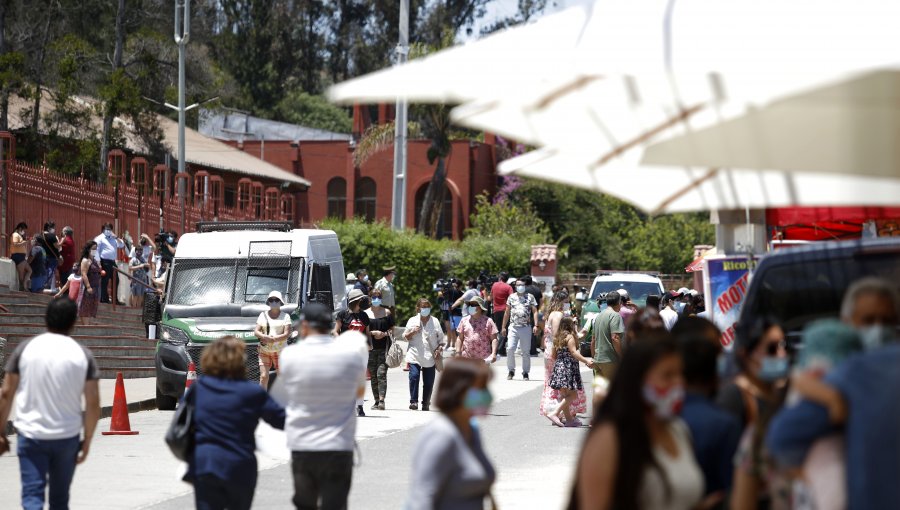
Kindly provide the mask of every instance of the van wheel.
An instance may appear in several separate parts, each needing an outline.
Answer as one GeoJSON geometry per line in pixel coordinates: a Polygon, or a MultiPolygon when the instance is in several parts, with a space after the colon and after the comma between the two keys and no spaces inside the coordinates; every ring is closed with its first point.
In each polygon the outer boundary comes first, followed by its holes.
{"type": "Polygon", "coordinates": [[[175,410],[177,402],[176,398],[165,395],[161,393],[158,387],[156,389],[156,402],[158,410],[167,411],[171,411],[175,410]]]}

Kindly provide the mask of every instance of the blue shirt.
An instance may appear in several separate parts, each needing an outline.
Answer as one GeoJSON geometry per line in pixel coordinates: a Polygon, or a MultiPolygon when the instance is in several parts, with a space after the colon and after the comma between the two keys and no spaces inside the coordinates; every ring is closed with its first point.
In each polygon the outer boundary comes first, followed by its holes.
{"type": "Polygon", "coordinates": [[[114,236],[107,237],[106,235],[102,233],[93,239],[98,244],[97,252],[100,260],[110,260],[115,261],[117,258],[117,249],[124,247],[124,242],[114,236]]]}
{"type": "MultiPolygon", "coordinates": [[[[846,449],[848,497],[849,509],[900,508],[900,484],[897,477],[900,472],[900,369],[900,345],[891,345],[849,359],[824,379],[840,392],[848,404],[849,414],[844,429],[846,449]]],[[[805,400],[796,406],[783,410],[772,419],[767,437],[767,447],[777,460],[795,465],[805,457],[806,453],[815,441],[836,430],[830,423],[827,409],[805,400]]]]}
{"type": "Polygon", "coordinates": [[[704,475],[706,487],[705,494],[729,490],[732,484],[733,459],[741,437],[742,429],[740,422],[734,416],[715,405],[711,400],[695,393],[687,392],[681,416],[691,432],[696,459],[704,475]]]}
{"type": "Polygon", "coordinates": [[[225,379],[203,375],[192,387],[187,398],[193,399],[196,405],[195,420],[196,425],[195,450],[191,460],[189,473],[195,476],[212,475],[224,481],[255,486],[257,477],[257,463],[255,453],[255,433],[260,417],[275,428],[284,429],[285,410],[270,397],[256,382],[225,379]]]}

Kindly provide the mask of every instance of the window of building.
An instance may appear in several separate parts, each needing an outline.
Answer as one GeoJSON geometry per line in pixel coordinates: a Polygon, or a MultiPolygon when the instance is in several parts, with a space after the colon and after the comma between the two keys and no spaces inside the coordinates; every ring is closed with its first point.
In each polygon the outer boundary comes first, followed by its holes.
{"type": "Polygon", "coordinates": [[[344,178],[336,177],[330,180],[327,185],[327,216],[342,219],[346,218],[346,182],[344,178]]]}
{"type": "Polygon", "coordinates": [[[369,222],[374,222],[376,218],[376,184],[373,179],[366,177],[358,180],[356,184],[355,193],[355,208],[354,215],[362,218],[369,222]]]}
{"type": "Polygon", "coordinates": [[[229,187],[224,187],[224,193],[223,202],[226,207],[232,208],[236,206],[236,192],[235,188],[229,187]]]}
{"type": "MultiPolygon", "coordinates": [[[[438,221],[436,238],[452,238],[453,234],[453,201],[449,188],[445,186],[440,217],[438,221]]],[[[415,209],[416,213],[415,220],[415,225],[418,230],[421,219],[421,213],[424,203],[424,199],[428,186],[427,182],[417,190],[415,198],[415,209]]]]}

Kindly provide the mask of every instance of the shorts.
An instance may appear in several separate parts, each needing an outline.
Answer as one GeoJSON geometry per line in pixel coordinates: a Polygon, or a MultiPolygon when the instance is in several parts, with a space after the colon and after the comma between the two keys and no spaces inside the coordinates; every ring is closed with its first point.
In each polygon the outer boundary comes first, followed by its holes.
{"type": "Polygon", "coordinates": [[[263,368],[268,372],[270,370],[274,368],[276,372],[279,370],[279,353],[275,352],[273,353],[259,351],[259,366],[263,368]]]}
{"type": "Polygon", "coordinates": [[[11,255],[11,259],[14,263],[16,265],[20,264],[26,260],[26,255],[21,253],[16,253],[11,255]]]}
{"type": "Polygon", "coordinates": [[[451,315],[451,324],[453,331],[457,330],[462,320],[462,315],[451,315]]]}

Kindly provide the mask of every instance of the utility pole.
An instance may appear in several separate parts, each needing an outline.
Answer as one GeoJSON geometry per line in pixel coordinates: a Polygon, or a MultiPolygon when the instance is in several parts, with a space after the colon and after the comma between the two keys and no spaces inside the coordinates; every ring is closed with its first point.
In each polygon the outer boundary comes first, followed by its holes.
{"type": "MultiPolygon", "coordinates": [[[[175,0],[174,39],[178,47],[178,173],[185,173],[185,46],[189,42],[190,30],[190,0],[175,0]]],[[[185,233],[185,183],[183,179],[178,179],[178,189],[181,218],[181,234],[185,233]]]]}
{"type": "MultiPolygon", "coordinates": [[[[405,97],[398,97],[396,105],[395,120],[394,161],[394,181],[392,211],[392,228],[399,230],[405,228],[406,224],[407,152],[407,110],[408,106],[405,97]]],[[[409,49],[409,0],[400,0],[399,32],[399,43],[397,47],[397,64],[402,66],[407,60],[409,49]]]]}

